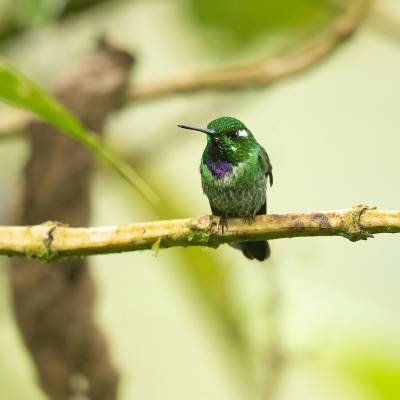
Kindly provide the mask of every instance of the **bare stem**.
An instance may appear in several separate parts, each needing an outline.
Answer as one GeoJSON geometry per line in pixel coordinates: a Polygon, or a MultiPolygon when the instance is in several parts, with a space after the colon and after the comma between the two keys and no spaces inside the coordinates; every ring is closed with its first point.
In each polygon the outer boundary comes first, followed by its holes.
{"type": "Polygon", "coordinates": [[[240,89],[248,87],[261,87],[269,85],[279,80],[302,72],[322,61],[344,42],[350,38],[364,19],[371,4],[371,0],[353,0],[349,4],[344,14],[324,33],[302,51],[296,53],[286,57],[267,59],[255,63],[216,69],[199,73],[191,73],[161,82],[134,85],[128,93],[128,99],[133,101],[154,99],[178,93],[186,93],[204,90],[225,90],[240,89]]]}
{"type": "Polygon", "coordinates": [[[63,258],[152,249],[156,251],[160,248],[183,246],[203,246],[216,247],[221,244],[242,241],[321,236],[342,236],[352,241],[364,240],[378,233],[400,233],[400,211],[380,211],[360,205],[347,210],[267,215],[257,217],[253,224],[249,224],[241,219],[229,219],[228,228],[223,235],[218,227],[218,217],[208,215],[194,218],[138,223],[116,226],[81,228],[72,228],[53,222],[49,222],[34,226],[0,226],[0,255],[31,257],[46,261],[63,258]]]}

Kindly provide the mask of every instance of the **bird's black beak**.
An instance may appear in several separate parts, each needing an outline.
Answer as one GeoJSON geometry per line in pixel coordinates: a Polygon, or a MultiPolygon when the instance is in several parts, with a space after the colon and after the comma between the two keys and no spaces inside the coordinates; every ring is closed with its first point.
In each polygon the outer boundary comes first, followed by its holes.
{"type": "Polygon", "coordinates": [[[212,135],[216,133],[214,130],[202,128],[193,127],[185,125],[176,125],[179,127],[185,129],[191,130],[198,131],[208,134],[212,135]]]}

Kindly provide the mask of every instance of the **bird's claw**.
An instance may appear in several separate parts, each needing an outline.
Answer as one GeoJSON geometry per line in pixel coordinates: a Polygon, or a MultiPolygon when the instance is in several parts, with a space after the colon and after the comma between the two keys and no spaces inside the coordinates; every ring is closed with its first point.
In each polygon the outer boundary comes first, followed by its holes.
{"type": "Polygon", "coordinates": [[[246,223],[250,225],[250,224],[254,223],[255,219],[256,216],[254,215],[250,215],[244,218],[244,219],[246,223]]]}
{"type": "Polygon", "coordinates": [[[220,215],[219,226],[221,229],[223,235],[225,228],[227,229],[228,228],[227,217],[226,215],[222,215],[221,217],[220,215]]]}

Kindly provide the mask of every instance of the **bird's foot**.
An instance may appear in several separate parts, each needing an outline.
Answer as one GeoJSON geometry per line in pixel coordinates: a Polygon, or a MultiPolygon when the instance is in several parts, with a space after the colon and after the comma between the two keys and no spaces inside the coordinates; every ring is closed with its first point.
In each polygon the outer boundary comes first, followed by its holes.
{"type": "Polygon", "coordinates": [[[250,224],[254,223],[255,219],[255,215],[251,215],[244,218],[244,219],[247,224],[252,225],[250,224]]]}
{"type": "Polygon", "coordinates": [[[224,230],[228,228],[227,217],[226,215],[222,215],[221,217],[220,215],[219,226],[221,229],[223,235],[224,231],[224,230]]]}

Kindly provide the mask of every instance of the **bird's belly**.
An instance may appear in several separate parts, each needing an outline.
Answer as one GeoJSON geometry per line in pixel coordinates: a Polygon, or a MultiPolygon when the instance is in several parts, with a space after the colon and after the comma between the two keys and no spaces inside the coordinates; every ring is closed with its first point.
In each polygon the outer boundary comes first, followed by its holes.
{"type": "Polygon", "coordinates": [[[236,182],[234,178],[230,179],[203,180],[203,190],[209,199],[211,206],[219,211],[224,213],[228,216],[237,217],[250,217],[255,215],[265,203],[266,199],[266,179],[263,173],[253,179],[249,179],[245,182],[236,182]]]}

